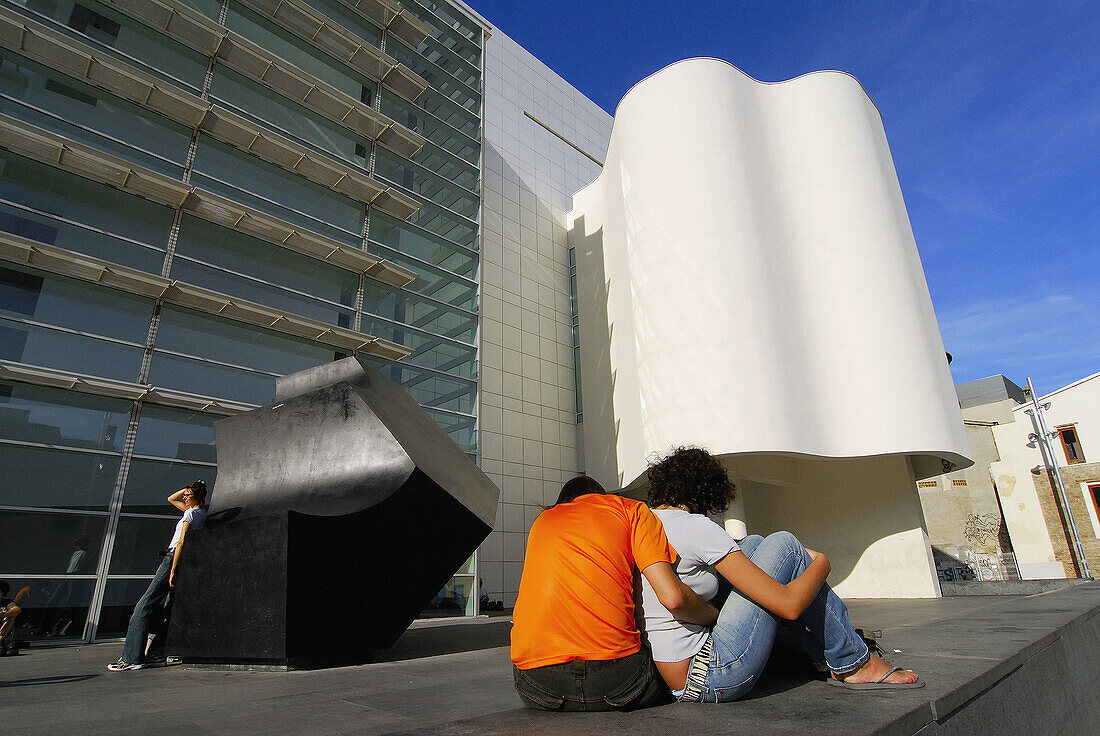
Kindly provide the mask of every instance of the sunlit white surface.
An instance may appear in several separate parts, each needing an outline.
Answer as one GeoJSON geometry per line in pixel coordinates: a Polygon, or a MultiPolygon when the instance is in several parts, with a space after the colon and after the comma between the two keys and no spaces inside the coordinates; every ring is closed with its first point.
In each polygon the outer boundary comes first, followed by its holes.
{"type": "Polygon", "coordinates": [[[643,473],[647,456],[684,443],[705,444],[714,454],[772,453],[824,457],[908,456],[917,478],[943,473],[944,463],[968,466],[966,438],[934,313],[879,113],[856,79],[841,72],[820,72],[777,84],[760,84],[722,60],[694,59],[674,64],[636,85],[619,104],[603,173],[574,197],[573,236],[577,260],[586,469],[592,474],[626,485],[643,473]]]}

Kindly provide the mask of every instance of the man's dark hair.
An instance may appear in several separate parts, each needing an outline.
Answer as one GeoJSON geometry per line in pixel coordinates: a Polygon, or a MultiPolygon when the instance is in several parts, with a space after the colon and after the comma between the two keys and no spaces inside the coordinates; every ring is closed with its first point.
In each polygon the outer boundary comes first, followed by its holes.
{"type": "Polygon", "coordinates": [[[649,487],[648,502],[651,507],[666,505],[671,506],[686,506],[691,513],[708,515],[725,511],[734,497],[735,489],[725,470],[711,454],[703,449],[691,447],[680,447],[667,456],[651,464],[648,471],[649,487]]]}
{"type": "Polygon", "coordinates": [[[555,505],[571,502],[582,495],[591,494],[604,494],[606,490],[594,479],[586,475],[582,475],[573,478],[566,482],[561,490],[557,499],[555,505]]]}
{"type": "Polygon", "coordinates": [[[207,492],[207,483],[203,480],[199,479],[191,483],[188,487],[192,491],[193,499],[200,505],[204,505],[206,500],[207,492]]]}

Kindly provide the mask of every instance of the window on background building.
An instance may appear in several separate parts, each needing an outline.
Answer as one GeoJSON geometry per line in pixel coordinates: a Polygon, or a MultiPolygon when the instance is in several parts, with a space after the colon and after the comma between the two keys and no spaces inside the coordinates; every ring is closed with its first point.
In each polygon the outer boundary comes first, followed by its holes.
{"type": "Polygon", "coordinates": [[[1085,459],[1080,441],[1076,432],[1075,427],[1071,426],[1059,427],[1055,430],[1060,438],[1067,462],[1070,464],[1083,463],[1085,459]]]}

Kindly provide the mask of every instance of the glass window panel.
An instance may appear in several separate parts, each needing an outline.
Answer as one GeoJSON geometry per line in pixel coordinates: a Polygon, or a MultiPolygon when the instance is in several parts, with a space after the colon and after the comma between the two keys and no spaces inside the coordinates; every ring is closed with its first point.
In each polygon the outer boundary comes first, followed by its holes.
{"type": "MultiPolygon", "coordinates": [[[[217,470],[214,466],[140,459],[134,459],[128,472],[123,507],[125,512],[161,514],[173,512],[173,508],[165,501],[169,494],[198,479],[206,480],[209,489],[213,488],[217,470]]],[[[212,444],[209,455],[213,454],[212,444]]]]}
{"type": "Polygon", "coordinates": [[[367,163],[363,155],[356,153],[356,146],[364,140],[342,126],[267,88],[252,82],[236,72],[219,64],[215,68],[210,93],[212,97],[234,107],[242,114],[275,126],[344,160],[366,169],[367,163]]]}
{"type": "Polygon", "coordinates": [[[426,169],[455,184],[476,193],[480,190],[479,169],[442,150],[430,142],[424,145],[411,159],[426,169]]]}
{"type": "Polygon", "coordinates": [[[179,511],[163,503],[164,508],[173,510],[175,518],[156,519],[148,518],[120,517],[112,550],[109,575],[147,575],[152,576],[163,561],[164,557],[158,553],[164,550],[172,539],[174,528],[179,519],[179,511]]]}
{"type": "Polygon", "coordinates": [[[446,306],[420,299],[414,294],[404,291],[395,293],[368,283],[364,296],[364,310],[385,318],[404,323],[423,330],[472,343],[476,335],[477,319],[476,314],[455,310],[446,306]]]}
{"type": "Polygon", "coordinates": [[[377,177],[388,180],[422,197],[471,219],[476,218],[480,201],[477,196],[428,171],[402,158],[382,146],[376,150],[375,173],[377,177]]]}
{"type": "Polygon", "coordinates": [[[148,579],[109,579],[106,584],[97,627],[97,635],[99,639],[117,638],[124,636],[135,605],[147,589],[152,576],[148,579]]]}
{"type": "Polygon", "coordinates": [[[266,404],[273,400],[275,387],[275,376],[244,369],[210,363],[197,359],[185,358],[154,351],[150,366],[149,382],[154,385],[167,387],[191,393],[249,403],[266,404]]]}
{"type": "Polygon", "coordinates": [[[473,417],[461,416],[435,410],[426,407],[425,410],[440,426],[460,448],[467,452],[476,452],[476,442],[475,421],[473,417]]]}
{"type": "Polygon", "coordinates": [[[372,210],[370,221],[370,238],[398,251],[439,266],[455,273],[473,278],[477,268],[477,254],[457,247],[447,240],[406,224],[377,210],[372,210]]]}
{"type": "Polygon", "coordinates": [[[4,470],[4,476],[9,479],[33,479],[32,483],[7,482],[0,485],[0,505],[81,510],[106,510],[109,505],[118,475],[120,457],[116,456],[4,444],[0,443],[0,465],[4,470]]]}
{"type": "Polygon", "coordinates": [[[94,226],[105,231],[157,246],[166,246],[173,217],[173,209],[147,200],[7,152],[0,151],[0,198],[19,203],[37,210],[94,226]]]}
{"type": "Polygon", "coordinates": [[[135,444],[135,454],[208,462],[216,462],[213,424],[221,416],[202,412],[158,406],[146,403],[142,407],[135,444]]]}
{"type": "Polygon", "coordinates": [[[0,313],[30,317],[36,321],[100,335],[137,342],[145,343],[152,311],[152,300],[51,274],[17,266],[13,268],[0,267],[0,313]],[[29,312],[20,310],[33,296],[35,306],[29,312]]]}
{"type": "MultiPolygon", "coordinates": [[[[477,224],[430,203],[422,203],[418,211],[411,216],[406,222],[469,249],[477,250],[478,246],[477,233],[477,224]]],[[[453,270],[444,261],[438,264],[453,270]]]]}
{"type": "Polygon", "coordinates": [[[461,105],[432,89],[428,88],[419,96],[413,105],[460,132],[474,139],[480,139],[480,119],[476,113],[461,106],[461,105]]]}
{"type": "Polygon", "coordinates": [[[341,0],[303,0],[304,3],[314,8],[335,21],[348,30],[377,47],[381,48],[382,30],[358,13],[352,10],[341,0]]]}
{"type": "Polygon", "coordinates": [[[482,29],[447,3],[441,3],[434,0],[423,0],[419,2],[405,2],[401,4],[410,10],[415,16],[428,23],[434,30],[434,35],[443,42],[458,45],[471,50],[478,50],[480,43],[482,29]]]}
{"type": "Polygon", "coordinates": [[[456,575],[450,579],[419,614],[420,618],[439,618],[451,616],[473,616],[475,599],[477,594],[477,590],[473,575],[456,575]]]}
{"type": "Polygon", "coordinates": [[[395,363],[389,365],[382,372],[388,377],[403,386],[416,401],[426,407],[432,407],[465,413],[473,413],[476,384],[472,381],[418,370],[414,367],[395,363]]]}
{"type": "Polygon", "coordinates": [[[19,117],[38,126],[175,176],[179,176],[188,151],[190,133],[183,126],[96,88],[31,62],[0,52],[0,91],[58,116],[60,119],[24,108],[19,111],[19,117]],[[149,156],[137,151],[135,147],[172,160],[180,166],[167,165],[155,156],[149,156]],[[126,143],[117,143],[97,135],[97,131],[126,143]]]}
{"type": "Polygon", "coordinates": [[[421,45],[419,51],[420,56],[453,76],[476,93],[481,89],[481,73],[479,69],[458,54],[440,43],[434,38],[428,37],[421,45]]]}
{"type": "MultiPolygon", "coordinates": [[[[358,275],[342,268],[202,220],[184,216],[177,246],[177,255],[191,258],[315,296],[320,299],[353,307],[358,284],[358,275]]],[[[256,299],[262,303],[269,303],[261,299],[256,299]]]]}
{"type": "Polygon", "coordinates": [[[34,8],[66,24],[93,40],[92,46],[101,44],[109,46],[140,60],[157,63],[159,67],[146,67],[150,71],[169,80],[180,80],[197,89],[201,87],[206,68],[205,57],[174,40],[145,26],[139,22],[108,9],[99,3],[39,3],[32,4],[34,8]]]}
{"type": "MultiPolygon", "coordinates": [[[[475,309],[477,304],[477,284],[471,280],[459,278],[452,274],[434,267],[400,252],[376,243],[372,243],[372,252],[417,272],[417,278],[406,288],[441,301],[469,310],[475,309]]],[[[372,311],[371,304],[377,303],[377,297],[371,295],[369,289],[364,298],[364,310],[372,311]]],[[[385,311],[378,312],[384,315],[385,311]]]]}
{"type": "Polygon", "coordinates": [[[248,325],[197,313],[166,307],[162,312],[160,330],[158,334],[158,347],[201,358],[208,358],[281,375],[291,373],[333,360],[334,349],[248,325]]]}
{"type": "Polygon", "coordinates": [[[365,205],[295,174],[202,135],[196,152],[195,169],[199,178],[195,183],[283,219],[355,245],[359,243],[365,211],[365,205]],[[257,195],[242,199],[244,193],[257,195]]]}
{"type": "Polygon", "coordinates": [[[311,44],[309,41],[283,29],[255,12],[236,3],[229,3],[225,26],[239,33],[271,53],[356,99],[360,99],[363,86],[369,86],[372,95],[376,87],[375,83],[311,44]]]}
{"type": "Polygon", "coordinates": [[[116,455],[100,454],[29,447],[0,443],[0,467],[9,481],[0,485],[0,506],[32,506],[40,508],[62,508],[82,510],[106,510],[109,505],[119,473],[120,458],[116,455]],[[10,479],[34,479],[34,483],[15,483],[10,479]]]}
{"type": "Polygon", "coordinates": [[[51,244],[119,264],[137,268],[143,271],[160,274],[164,259],[164,251],[91,230],[76,224],[65,222],[48,215],[43,215],[0,201],[0,230],[43,243],[51,244]]]}
{"type": "Polygon", "coordinates": [[[144,348],[63,332],[58,330],[15,322],[0,316],[0,359],[16,361],[78,373],[99,376],[132,382],[138,380],[144,348]]]}
{"type": "MultiPolygon", "coordinates": [[[[428,82],[432,89],[470,111],[480,111],[480,95],[468,86],[467,82],[472,76],[466,66],[461,66],[453,57],[445,56],[441,53],[435,54],[435,64],[419,54],[413,52],[391,35],[387,42],[387,50],[393,57],[407,66],[428,82]]],[[[422,48],[426,46],[430,48],[433,42],[426,41],[422,48]]]]}
{"type": "Polygon", "coordinates": [[[475,369],[476,346],[451,343],[435,336],[406,328],[376,319],[364,314],[362,325],[363,331],[400,343],[414,350],[413,354],[404,360],[402,364],[420,365],[446,371],[451,374],[466,377],[472,377],[475,369]]]}
{"type": "Polygon", "coordinates": [[[58,446],[117,451],[122,451],[129,419],[130,402],[59,389],[19,383],[0,382],[0,434],[3,438],[58,446]]]}
{"type": "Polygon", "coordinates": [[[473,165],[478,165],[480,146],[469,136],[477,133],[476,126],[472,126],[463,134],[453,127],[426,113],[412,104],[384,89],[381,101],[381,111],[402,125],[423,135],[432,143],[473,165]]]}
{"type": "Polygon", "coordinates": [[[222,0],[177,0],[180,4],[188,6],[208,17],[216,20],[219,16],[220,11],[222,4],[222,0]]]}
{"type": "MultiPolygon", "coordinates": [[[[274,286],[255,281],[208,266],[177,257],[173,260],[172,273],[173,278],[272,307],[292,314],[299,315],[349,329],[354,321],[354,307],[343,308],[274,286]]],[[[347,293],[347,299],[354,304],[355,290],[347,293]]]]}
{"type": "Polygon", "coordinates": [[[7,578],[11,588],[11,596],[15,598],[22,612],[16,620],[16,641],[23,641],[76,639],[82,637],[95,584],[93,579],[40,579],[32,577],[11,576],[7,578]]]}
{"type": "Polygon", "coordinates": [[[95,574],[108,517],[103,515],[67,514],[0,510],[0,556],[4,572],[28,575],[56,574],[90,575],[95,574]]]}

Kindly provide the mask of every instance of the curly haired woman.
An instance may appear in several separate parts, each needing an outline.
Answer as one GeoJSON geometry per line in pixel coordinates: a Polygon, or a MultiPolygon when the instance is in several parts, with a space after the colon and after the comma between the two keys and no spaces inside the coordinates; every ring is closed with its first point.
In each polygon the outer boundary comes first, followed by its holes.
{"type": "Polygon", "coordinates": [[[767,662],[780,621],[793,622],[790,628],[816,663],[827,666],[831,672],[830,684],[855,689],[892,689],[920,687],[924,684],[914,672],[895,667],[869,651],[861,637],[852,629],[846,607],[825,582],[831,566],[825,555],[806,548],[790,533],[781,531],[765,538],[753,534],[737,542],[706,515],[726,511],[735,491],[724,469],[707,451],[696,448],[680,448],[649,467],[649,504],[662,522],[668,539],[680,554],[675,571],[701,598],[709,600],[719,589],[719,575],[735,588],[723,605],[717,622],[710,628],[678,621],[661,605],[643,579],[643,604],[646,632],[659,673],[679,700],[687,702],[721,702],[739,699],[751,690],[767,662]]]}

